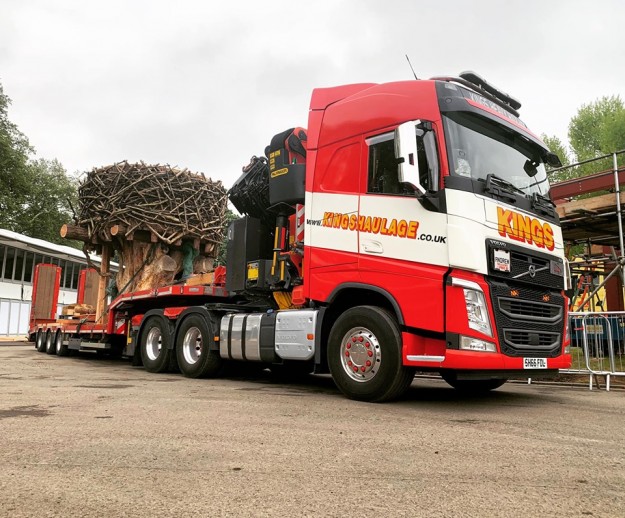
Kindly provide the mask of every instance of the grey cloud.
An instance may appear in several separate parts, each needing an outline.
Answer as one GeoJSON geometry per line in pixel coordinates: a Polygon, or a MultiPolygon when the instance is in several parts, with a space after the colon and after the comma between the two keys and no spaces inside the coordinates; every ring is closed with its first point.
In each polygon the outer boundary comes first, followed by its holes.
{"type": "Polygon", "coordinates": [[[625,8],[619,1],[605,1],[591,6],[581,0],[484,2],[450,0],[446,2],[357,0],[312,3],[235,1],[231,3],[191,1],[175,4],[163,0],[124,2],[120,0],[97,4],[74,1],[7,1],[0,24],[0,81],[14,102],[10,116],[29,137],[42,157],[57,157],[72,172],[124,159],[164,162],[204,172],[230,186],[251,154],[260,154],[273,134],[293,125],[306,125],[311,90],[316,87],[358,82],[382,82],[412,78],[404,56],[408,53],[420,78],[473,69],[522,101],[522,115],[535,131],[566,137],[566,124],[580,104],[602,95],[621,93],[625,79],[615,65],[625,44],[619,24],[625,8]]]}

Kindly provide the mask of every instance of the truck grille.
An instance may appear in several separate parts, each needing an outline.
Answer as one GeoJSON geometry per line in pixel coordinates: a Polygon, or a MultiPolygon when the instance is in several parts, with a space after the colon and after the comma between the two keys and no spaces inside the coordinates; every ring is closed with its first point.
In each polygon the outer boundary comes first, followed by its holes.
{"type": "Polygon", "coordinates": [[[501,351],[505,355],[516,357],[557,357],[561,351],[561,341],[564,328],[564,299],[560,293],[547,288],[541,289],[524,285],[490,279],[488,282],[491,290],[495,319],[501,351]]]}
{"type": "Polygon", "coordinates": [[[549,303],[515,299],[516,298],[499,297],[498,302],[500,311],[511,319],[526,320],[534,320],[548,322],[554,322],[562,317],[563,308],[549,303]]]}
{"type": "Polygon", "coordinates": [[[504,341],[509,345],[513,347],[535,347],[535,346],[551,348],[559,343],[559,336],[557,333],[543,332],[535,332],[523,330],[514,330],[510,329],[504,331],[504,341]]]}
{"type": "Polygon", "coordinates": [[[558,257],[538,252],[530,251],[524,248],[509,243],[502,247],[499,241],[487,240],[486,244],[489,261],[489,276],[515,283],[552,288],[559,290],[564,289],[564,279],[563,275],[564,265],[558,257]],[[507,250],[510,255],[510,271],[499,271],[493,265],[493,249],[507,250]]]}

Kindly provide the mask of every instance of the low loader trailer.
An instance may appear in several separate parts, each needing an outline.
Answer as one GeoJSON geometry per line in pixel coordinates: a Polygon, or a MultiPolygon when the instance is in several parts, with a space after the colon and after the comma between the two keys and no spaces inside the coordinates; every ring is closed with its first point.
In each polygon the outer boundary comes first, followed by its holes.
{"type": "MultiPolygon", "coordinates": [[[[349,398],[377,402],[399,398],[411,383],[416,371],[436,372],[459,391],[495,390],[513,376],[548,376],[570,366],[567,308],[568,269],[558,217],[550,197],[545,165],[558,166],[559,160],[518,118],[519,102],[470,71],[459,76],[379,84],[355,84],[313,90],[307,128],[292,128],[273,137],[263,156],[252,158],[230,190],[229,199],[242,215],[228,227],[226,267],[219,267],[199,285],[186,282],[141,292],[122,293],[96,318],[55,319],[54,281],[36,288],[29,334],[39,351],[64,355],[79,349],[93,349],[128,356],[151,372],[179,371],[187,377],[216,377],[226,365],[249,363],[295,373],[330,373],[338,388],[349,398]]],[[[41,265],[41,278],[53,279],[55,266],[41,265]]]]}

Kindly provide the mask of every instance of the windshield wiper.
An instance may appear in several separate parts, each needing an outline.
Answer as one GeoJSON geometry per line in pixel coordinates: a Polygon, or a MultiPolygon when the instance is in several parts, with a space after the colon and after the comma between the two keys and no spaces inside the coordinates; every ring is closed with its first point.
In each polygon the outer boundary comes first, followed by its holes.
{"type": "Polygon", "coordinates": [[[491,193],[493,195],[512,202],[517,202],[517,194],[521,194],[524,198],[527,194],[522,190],[514,185],[510,182],[492,173],[487,175],[486,179],[485,192],[491,193]]]}
{"type": "Polygon", "coordinates": [[[533,192],[531,200],[531,205],[534,210],[543,214],[551,217],[555,217],[555,205],[549,197],[536,192],[533,192]]]}

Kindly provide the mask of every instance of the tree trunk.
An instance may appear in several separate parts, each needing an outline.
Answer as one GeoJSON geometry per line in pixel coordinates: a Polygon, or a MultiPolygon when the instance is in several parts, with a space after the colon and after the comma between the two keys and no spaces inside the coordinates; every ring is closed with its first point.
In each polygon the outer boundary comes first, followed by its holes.
{"type": "Polygon", "coordinates": [[[120,263],[116,281],[119,290],[126,292],[152,289],[171,284],[182,268],[182,254],[178,252],[173,252],[167,255],[160,246],[149,243],[134,241],[122,241],[122,249],[118,251],[120,263]]]}
{"type": "Polygon", "coordinates": [[[79,226],[68,224],[64,224],[60,230],[60,236],[64,238],[69,239],[77,240],[85,242],[89,242],[89,237],[87,229],[79,226]]]}

